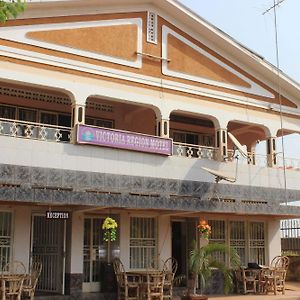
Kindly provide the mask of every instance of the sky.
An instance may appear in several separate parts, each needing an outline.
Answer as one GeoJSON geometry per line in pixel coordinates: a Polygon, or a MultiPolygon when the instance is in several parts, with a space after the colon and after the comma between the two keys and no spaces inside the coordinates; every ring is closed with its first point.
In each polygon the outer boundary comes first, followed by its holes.
{"type": "MultiPolygon", "coordinates": [[[[178,0],[183,4],[208,21],[232,37],[245,46],[262,56],[268,61],[276,66],[276,47],[274,14],[274,10],[264,13],[274,5],[274,0],[178,0]]],[[[300,17],[299,19],[300,4],[300,0],[284,0],[276,9],[277,23],[279,62],[279,66],[281,70],[294,80],[300,83],[300,17]]],[[[295,158],[300,158],[300,134],[295,134],[284,138],[284,149],[286,157],[295,158]]],[[[281,151],[281,141],[278,141],[278,151],[281,151]]],[[[263,145],[259,145],[257,150],[261,153],[263,145]]]]}

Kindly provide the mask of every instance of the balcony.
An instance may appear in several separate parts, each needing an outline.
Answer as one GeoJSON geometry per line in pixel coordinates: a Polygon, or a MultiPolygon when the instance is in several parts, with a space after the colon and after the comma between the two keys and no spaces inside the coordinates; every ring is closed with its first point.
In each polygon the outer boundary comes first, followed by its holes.
{"type": "MultiPolygon", "coordinates": [[[[64,143],[71,143],[73,136],[72,137],[73,132],[71,127],[61,126],[16,120],[0,118],[0,135],[5,136],[30,140],[35,140],[47,142],[64,143]]],[[[175,142],[173,142],[172,151],[170,152],[173,156],[183,158],[195,160],[195,159],[208,160],[216,160],[217,148],[208,146],[175,142]]],[[[238,158],[238,163],[241,165],[254,165],[260,167],[267,167],[267,156],[258,154],[248,153],[250,160],[248,160],[240,156],[238,158]]],[[[275,169],[283,169],[284,164],[286,169],[287,170],[300,171],[300,159],[285,158],[283,162],[283,157],[278,155],[275,169]]],[[[159,137],[155,136],[141,134],[133,132],[128,132],[126,133],[144,139],[144,137],[149,137],[155,139],[160,139],[159,137]]],[[[234,150],[228,150],[228,156],[225,161],[228,163],[234,162],[234,150]]],[[[121,130],[116,130],[98,127],[101,130],[108,130],[117,134],[125,133],[121,130]]],[[[163,154],[167,154],[166,150],[164,153],[159,153],[159,151],[154,151],[154,153],[163,154]]],[[[147,152],[140,148],[139,152],[147,152]]],[[[110,148],[116,148],[113,144],[110,148]]],[[[106,147],[109,145],[101,145],[106,147]]],[[[135,150],[130,148],[127,150],[135,150]]],[[[93,126],[91,127],[95,128],[97,127],[93,126]]]]}

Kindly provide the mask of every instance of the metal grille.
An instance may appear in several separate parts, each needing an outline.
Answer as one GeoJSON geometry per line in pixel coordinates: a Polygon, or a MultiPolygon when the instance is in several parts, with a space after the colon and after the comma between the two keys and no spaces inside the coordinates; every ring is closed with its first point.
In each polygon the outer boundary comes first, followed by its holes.
{"type": "Polygon", "coordinates": [[[240,256],[241,262],[244,266],[246,263],[246,239],[245,226],[245,222],[241,221],[230,221],[230,246],[235,248],[240,256]]]}
{"type": "Polygon", "coordinates": [[[86,218],[84,226],[84,246],[83,250],[84,258],[83,264],[84,268],[83,276],[84,274],[84,282],[95,282],[100,281],[100,259],[105,258],[107,254],[103,244],[102,226],[103,220],[102,218],[86,218]]]}
{"type": "Polygon", "coordinates": [[[281,246],[282,250],[285,254],[289,254],[300,255],[300,219],[292,219],[290,220],[282,220],[281,223],[281,246]]]}
{"type": "Polygon", "coordinates": [[[29,100],[34,100],[41,101],[49,103],[54,103],[58,104],[69,105],[71,104],[71,100],[67,97],[50,94],[43,92],[37,92],[35,91],[18,88],[14,88],[10,87],[0,86],[0,95],[2,95],[24,99],[29,100]]]}
{"type": "Polygon", "coordinates": [[[1,271],[5,265],[10,261],[11,255],[11,250],[12,244],[11,246],[12,236],[12,213],[10,212],[0,212],[0,255],[1,259],[0,263],[1,271]]]}
{"type": "Polygon", "coordinates": [[[157,241],[157,233],[156,218],[148,218],[132,217],[130,220],[130,268],[137,269],[144,269],[154,267],[156,267],[157,241]]]}
{"type": "Polygon", "coordinates": [[[38,284],[37,289],[41,291],[54,292],[62,292],[63,276],[63,268],[64,246],[63,242],[64,234],[64,220],[48,220],[43,216],[34,216],[33,229],[33,246],[32,253],[33,257],[41,261],[43,266],[41,275],[38,284]]]}
{"type": "Polygon", "coordinates": [[[249,225],[249,261],[264,265],[265,263],[265,226],[263,222],[250,222],[249,225]]]}
{"type": "MultiPolygon", "coordinates": [[[[209,243],[220,243],[224,244],[226,242],[225,235],[226,232],[225,221],[219,220],[208,220],[208,224],[210,224],[212,231],[211,230],[211,235],[209,241],[209,243]]],[[[217,252],[219,253],[214,253],[214,258],[220,261],[225,262],[226,256],[225,258],[225,253],[217,252]]]]}

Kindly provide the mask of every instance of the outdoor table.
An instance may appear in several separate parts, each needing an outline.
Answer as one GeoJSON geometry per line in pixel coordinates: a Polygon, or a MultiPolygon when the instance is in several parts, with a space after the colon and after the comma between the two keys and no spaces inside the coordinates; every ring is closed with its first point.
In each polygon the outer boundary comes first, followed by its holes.
{"type": "Polygon", "coordinates": [[[22,285],[26,275],[27,274],[11,274],[7,273],[9,274],[2,274],[0,275],[1,287],[1,300],[5,300],[7,294],[12,295],[18,296],[17,299],[20,299],[21,297],[22,290],[18,291],[17,291],[16,287],[17,289],[18,282],[22,281],[22,285]]]}
{"type": "Polygon", "coordinates": [[[126,272],[127,276],[133,276],[139,278],[139,282],[140,296],[141,300],[143,295],[147,289],[147,284],[148,276],[151,275],[158,275],[162,273],[162,271],[157,269],[149,269],[147,270],[134,270],[126,272]]]}

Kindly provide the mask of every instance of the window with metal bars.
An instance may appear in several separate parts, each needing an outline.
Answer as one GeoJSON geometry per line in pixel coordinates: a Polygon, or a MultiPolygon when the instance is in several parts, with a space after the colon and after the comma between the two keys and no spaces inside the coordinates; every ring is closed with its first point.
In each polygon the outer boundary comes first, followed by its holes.
{"type": "Polygon", "coordinates": [[[0,255],[1,259],[0,261],[0,265],[1,271],[5,265],[10,261],[12,252],[12,213],[10,212],[2,212],[4,211],[0,212],[0,255]]]}
{"type": "MultiPolygon", "coordinates": [[[[255,262],[259,264],[265,264],[266,247],[265,238],[265,223],[257,221],[238,221],[212,220],[208,220],[208,222],[211,226],[212,230],[211,235],[209,241],[211,243],[228,243],[231,247],[235,248],[240,256],[242,265],[247,265],[248,262],[255,262]]],[[[225,261],[226,257],[221,253],[216,255],[216,258],[222,260],[220,261],[225,261]]]]}
{"type": "Polygon", "coordinates": [[[130,269],[144,269],[153,268],[157,266],[157,260],[156,262],[157,252],[157,225],[156,218],[148,217],[131,217],[130,220],[130,269]]]}

